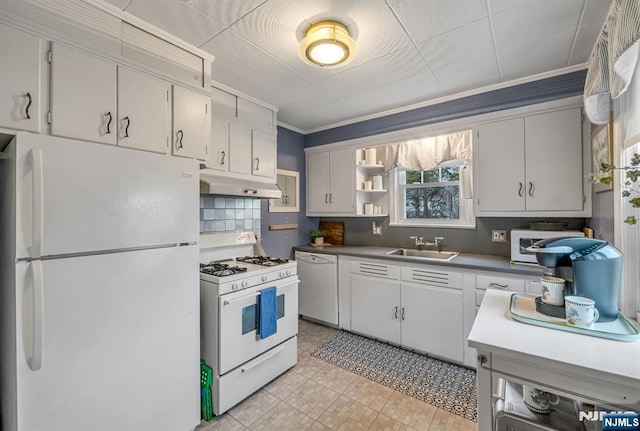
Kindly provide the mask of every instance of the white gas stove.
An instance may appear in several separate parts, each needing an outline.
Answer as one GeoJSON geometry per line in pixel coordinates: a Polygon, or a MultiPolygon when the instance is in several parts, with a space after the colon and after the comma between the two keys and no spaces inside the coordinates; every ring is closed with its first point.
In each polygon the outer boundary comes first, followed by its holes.
{"type": "Polygon", "coordinates": [[[297,358],[298,282],[296,261],[254,255],[254,247],[258,248],[255,237],[251,232],[200,235],[201,356],[214,371],[213,386],[213,410],[216,415],[221,414],[296,364],[297,358]],[[261,339],[258,328],[260,316],[259,299],[264,289],[276,287],[276,333],[261,339]]]}

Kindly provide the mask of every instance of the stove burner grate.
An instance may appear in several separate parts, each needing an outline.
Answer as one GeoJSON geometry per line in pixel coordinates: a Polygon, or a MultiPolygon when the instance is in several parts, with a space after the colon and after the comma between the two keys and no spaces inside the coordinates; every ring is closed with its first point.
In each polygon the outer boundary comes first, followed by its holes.
{"type": "Polygon", "coordinates": [[[241,257],[236,258],[236,261],[253,264],[265,266],[275,266],[281,264],[287,263],[289,259],[276,258],[265,256],[247,256],[241,257]]]}
{"type": "Polygon", "coordinates": [[[248,271],[246,267],[231,266],[227,264],[223,264],[218,262],[211,262],[206,264],[200,264],[200,272],[205,274],[222,277],[236,274],[248,271]]]}

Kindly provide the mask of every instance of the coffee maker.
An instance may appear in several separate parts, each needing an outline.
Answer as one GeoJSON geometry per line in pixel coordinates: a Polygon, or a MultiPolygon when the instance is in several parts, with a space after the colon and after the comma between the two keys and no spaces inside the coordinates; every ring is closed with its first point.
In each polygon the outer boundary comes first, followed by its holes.
{"type": "Polygon", "coordinates": [[[571,295],[586,297],[593,299],[600,316],[598,322],[604,322],[616,320],[618,316],[619,297],[621,285],[623,257],[622,252],[606,241],[589,238],[567,237],[555,237],[536,242],[526,250],[535,253],[539,265],[554,269],[554,275],[563,278],[567,281],[566,291],[571,295]]]}

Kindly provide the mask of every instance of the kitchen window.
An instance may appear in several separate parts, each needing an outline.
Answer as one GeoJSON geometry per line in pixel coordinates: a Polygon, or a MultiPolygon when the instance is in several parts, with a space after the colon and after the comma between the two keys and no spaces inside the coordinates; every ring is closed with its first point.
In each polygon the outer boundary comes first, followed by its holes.
{"type": "Polygon", "coordinates": [[[455,161],[444,163],[434,169],[426,171],[414,171],[396,167],[394,176],[396,185],[393,189],[392,196],[395,206],[392,216],[391,223],[397,225],[415,226],[466,227],[475,227],[471,199],[462,199],[460,187],[460,172],[465,162],[455,161]]]}
{"type": "Polygon", "coordinates": [[[405,226],[475,228],[471,190],[471,151],[472,129],[453,132],[388,145],[386,166],[390,167],[390,225],[405,226]]]}

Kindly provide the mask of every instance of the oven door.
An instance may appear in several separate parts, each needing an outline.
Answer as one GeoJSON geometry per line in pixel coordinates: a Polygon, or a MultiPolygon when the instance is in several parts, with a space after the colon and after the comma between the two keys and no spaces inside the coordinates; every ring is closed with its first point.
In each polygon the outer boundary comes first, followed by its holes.
{"type": "Polygon", "coordinates": [[[220,318],[218,327],[219,335],[219,375],[222,375],[297,334],[298,302],[298,276],[283,279],[220,296],[218,305],[220,318]],[[277,332],[264,339],[258,338],[257,331],[258,316],[257,309],[257,303],[260,290],[272,286],[277,286],[277,332]]]}

